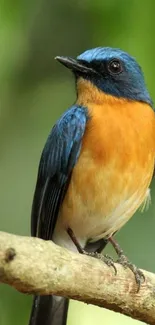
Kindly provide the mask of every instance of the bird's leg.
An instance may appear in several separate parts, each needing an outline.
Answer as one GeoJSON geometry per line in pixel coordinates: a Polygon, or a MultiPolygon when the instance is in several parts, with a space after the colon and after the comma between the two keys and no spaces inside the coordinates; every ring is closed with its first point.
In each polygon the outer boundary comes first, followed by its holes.
{"type": "Polygon", "coordinates": [[[117,270],[113,260],[110,256],[106,255],[103,255],[97,252],[88,252],[85,250],[83,248],[78,241],[72,229],[70,228],[68,228],[67,231],[68,234],[71,239],[75,245],[79,253],[99,259],[105,262],[106,265],[111,266],[112,266],[115,272],[116,275],[117,271],[117,270]]]}
{"type": "Polygon", "coordinates": [[[109,239],[109,241],[112,245],[116,252],[118,256],[117,264],[118,263],[122,265],[126,268],[129,268],[133,273],[135,277],[136,282],[138,286],[137,293],[140,289],[141,284],[145,281],[145,277],[142,271],[138,269],[135,265],[130,262],[126,256],[127,255],[124,255],[123,251],[120,246],[115,239],[111,236],[109,239]]]}
{"type": "Polygon", "coordinates": [[[87,253],[85,251],[80,244],[77,239],[74,233],[70,227],[69,229],[68,227],[67,232],[72,241],[76,247],[79,253],[83,254],[87,253]]]}

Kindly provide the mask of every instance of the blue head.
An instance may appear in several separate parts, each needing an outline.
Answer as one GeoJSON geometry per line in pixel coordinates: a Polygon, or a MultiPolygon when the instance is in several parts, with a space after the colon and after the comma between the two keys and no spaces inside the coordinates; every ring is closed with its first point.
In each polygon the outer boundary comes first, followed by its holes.
{"type": "Polygon", "coordinates": [[[118,49],[111,48],[107,47],[101,47],[89,50],[88,50],[83,53],[76,58],[78,59],[73,59],[69,57],[56,57],[60,62],[69,68],[74,72],[76,79],[81,78],[88,80],[100,90],[106,93],[114,96],[148,103],[152,106],[152,101],[146,87],[143,74],[141,68],[134,58],[125,52],[118,49]]]}

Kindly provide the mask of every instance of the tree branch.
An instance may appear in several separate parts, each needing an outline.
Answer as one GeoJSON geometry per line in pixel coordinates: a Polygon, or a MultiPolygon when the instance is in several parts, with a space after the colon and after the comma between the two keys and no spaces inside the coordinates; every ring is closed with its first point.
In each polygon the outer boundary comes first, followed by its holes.
{"type": "Polygon", "coordinates": [[[56,245],[50,241],[46,241],[36,238],[18,236],[2,232],[0,232],[0,281],[7,284],[11,285],[19,291],[24,293],[46,295],[50,294],[61,295],[70,298],[97,305],[118,312],[128,315],[138,320],[146,322],[151,325],[155,324],[155,275],[143,270],[146,279],[138,294],[134,276],[130,270],[126,270],[117,263],[117,275],[114,274],[114,270],[106,265],[102,262],[91,257],[85,256],[71,252],[56,245]]]}

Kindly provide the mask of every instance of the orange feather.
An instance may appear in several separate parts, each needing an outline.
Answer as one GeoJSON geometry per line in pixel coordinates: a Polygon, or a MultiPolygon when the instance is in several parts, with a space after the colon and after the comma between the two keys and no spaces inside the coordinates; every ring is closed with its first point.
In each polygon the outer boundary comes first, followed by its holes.
{"type": "Polygon", "coordinates": [[[81,152],[77,163],[73,171],[71,181],[67,192],[59,215],[57,227],[61,227],[61,223],[67,227],[71,227],[78,239],[83,237],[83,241],[90,240],[96,240],[102,237],[108,237],[121,228],[135,212],[147,197],[149,192],[148,190],[153,174],[155,158],[155,114],[151,107],[147,104],[140,102],[135,102],[130,100],[118,98],[105,94],[87,81],[80,79],[77,86],[78,92],[78,97],[77,104],[87,107],[90,117],[83,139],[81,152]]]}

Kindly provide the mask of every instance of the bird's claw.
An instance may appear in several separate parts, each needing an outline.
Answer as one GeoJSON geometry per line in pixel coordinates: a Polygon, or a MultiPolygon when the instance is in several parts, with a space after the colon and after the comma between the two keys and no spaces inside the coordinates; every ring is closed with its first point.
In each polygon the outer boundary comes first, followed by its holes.
{"type": "Polygon", "coordinates": [[[124,254],[121,254],[117,261],[117,263],[121,264],[124,268],[129,268],[133,273],[134,274],[137,285],[137,293],[139,292],[141,285],[141,284],[145,282],[145,277],[142,271],[135,266],[135,265],[130,262],[124,254]]]}
{"type": "Polygon", "coordinates": [[[113,258],[106,254],[105,255],[95,252],[89,252],[83,251],[83,254],[96,258],[104,262],[107,266],[112,267],[113,267],[115,274],[116,276],[117,272],[117,269],[114,262],[113,258]]]}
{"type": "Polygon", "coordinates": [[[103,257],[102,258],[105,264],[110,267],[110,266],[113,267],[113,268],[116,276],[117,272],[117,269],[114,262],[113,258],[106,254],[101,256],[103,257]]]}

